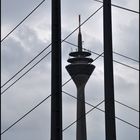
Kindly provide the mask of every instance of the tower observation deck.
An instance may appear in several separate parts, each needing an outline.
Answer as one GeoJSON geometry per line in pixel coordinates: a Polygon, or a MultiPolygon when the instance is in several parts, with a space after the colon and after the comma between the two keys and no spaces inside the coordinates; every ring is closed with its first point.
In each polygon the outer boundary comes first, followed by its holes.
{"type": "Polygon", "coordinates": [[[82,37],[80,24],[81,20],[80,15],[79,16],[79,25],[78,42],[78,51],[72,52],[68,55],[72,57],[67,60],[70,64],[66,66],[66,68],[69,74],[73,80],[77,88],[77,116],[76,133],[76,140],[87,140],[86,128],[86,124],[85,107],[85,86],[87,82],[95,67],[95,66],[91,64],[93,61],[93,59],[88,57],[92,54],[90,52],[84,51],[82,49],[82,37]]]}

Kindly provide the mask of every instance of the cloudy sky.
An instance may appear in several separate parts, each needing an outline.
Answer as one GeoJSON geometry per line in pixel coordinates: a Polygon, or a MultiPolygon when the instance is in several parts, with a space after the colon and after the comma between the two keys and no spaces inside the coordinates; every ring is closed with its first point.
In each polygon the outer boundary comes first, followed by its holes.
{"type": "MultiPolygon", "coordinates": [[[[47,46],[51,43],[51,0],[46,0],[33,14],[10,35],[1,43],[1,75],[2,85],[47,46]]],[[[3,131],[7,128],[51,93],[51,76],[50,54],[27,74],[1,96],[1,114],[2,118],[1,131],[3,131]]],[[[139,58],[139,15],[135,13],[124,10],[114,7],[112,7],[113,49],[116,52],[130,57],[136,60],[140,59],[139,58]]],[[[8,131],[1,136],[2,140],[50,140],[50,97],[36,109],[8,131]]],[[[115,97],[116,100],[121,102],[138,110],[139,108],[139,71],[127,67],[114,62],[114,75],[115,97]]],[[[78,25],[78,16],[80,13],[82,17],[82,21],[86,20],[89,16],[99,8],[103,4],[93,1],[95,0],[62,0],[62,40],[73,31],[78,25]]],[[[27,15],[42,1],[40,0],[1,0],[1,21],[1,39],[5,36],[27,15]]],[[[99,54],[103,52],[103,12],[102,9],[82,26],[83,41],[83,47],[99,54]]],[[[96,67],[86,86],[86,102],[96,105],[104,99],[104,81],[103,58],[101,57],[93,63],[96,67]]],[[[87,132],[88,140],[105,140],[105,128],[104,113],[96,109],[87,115],[87,132]]],[[[63,129],[76,120],[76,100],[69,96],[63,93],[63,129]]],[[[117,140],[138,140],[139,136],[139,130],[116,119],[116,126],[117,140]]],[[[138,112],[129,109],[115,102],[116,108],[116,116],[133,124],[139,126],[138,118],[139,118],[138,112]]],[[[76,50],[76,48],[64,42],[62,45],[62,69],[63,75],[62,80],[64,84],[70,77],[65,68],[66,65],[68,65],[67,60],[69,58],[68,54],[72,51],[76,50]]],[[[112,0],[112,3],[121,6],[132,9],[139,12],[139,0],[112,0]]],[[[72,140],[76,139],[76,125],[74,125],[63,132],[63,140],[72,140]]],[[[43,53],[21,73],[10,82],[2,88],[2,91],[11,84],[46,54],[50,51],[51,48],[49,48],[43,53]]],[[[138,63],[115,54],[113,56],[115,60],[126,64],[138,69],[139,67],[138,63]]],[[[62,88],[63,90],[76,97],[76,88],[72,80],[62,88]]],[[[75,32],[66,40],[74,44],[77,44],[77,32],[75,32]]],[[[91,110],[90,106],[86,105],[86,111],[91,110]]],[[[97,57],[97,55],[91,54],[93,59],[97,57]]],[[[104,103],[98,107],[104,109],[104,103]]]]}

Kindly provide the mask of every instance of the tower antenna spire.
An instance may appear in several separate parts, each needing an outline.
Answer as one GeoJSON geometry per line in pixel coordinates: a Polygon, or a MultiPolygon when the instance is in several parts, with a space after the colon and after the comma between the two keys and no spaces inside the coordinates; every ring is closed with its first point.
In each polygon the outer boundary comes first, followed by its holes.
{"type": "Polygon", "coordinates": [[[79,31],[81,34],[81,15],[79,15],[79,31]]]}
{"type": "Polygon", "coordinates": [[[81,27],[81,15],[79,15],[79,27],[78,40],[78,52],[82,52],[82,40],[81,27]]]}

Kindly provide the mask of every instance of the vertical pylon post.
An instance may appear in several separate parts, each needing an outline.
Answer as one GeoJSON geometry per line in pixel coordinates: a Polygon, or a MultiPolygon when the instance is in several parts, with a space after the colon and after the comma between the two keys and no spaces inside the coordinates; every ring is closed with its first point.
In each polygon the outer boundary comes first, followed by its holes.
{"type": "Polygon", "coordinates": [[[111,12],[111,0],[104,0],[103,3],[103,14],[104,32],[104,72],[105,90],[105,124],[106,136],[106,140],[116,140],[115,115],[115,111],[114,94],[114,88],[113,71],[113,64],[112,47],[112,29],[111,12]]]}
{"type": "Polygon", "coordinates": [[[62,140],[62,84],[61,59],[61,1],[59,0],[52,0],[52,44],[51,67],[51,140],[62,140]]]}

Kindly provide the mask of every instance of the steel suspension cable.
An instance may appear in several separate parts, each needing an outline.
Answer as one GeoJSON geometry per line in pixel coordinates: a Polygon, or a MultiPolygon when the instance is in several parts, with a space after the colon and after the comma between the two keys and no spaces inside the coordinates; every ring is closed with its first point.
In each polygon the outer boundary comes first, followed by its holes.
{"type": "MultiPolygon", "coordinates": [[[[119,64],[132,69],[138,71],[140,71],[140,70],[136,68],[121,62],[114,60],[113,61],[119,64]]],[[[99,55],[100,55],[100,54],[90,50],[83,48],[83,49],[88,51],[94,54],[99,55]]],[[[78,46],[74,44],[67,41],[64,41],[67,43],[73,46],[78,47],[78,46]]],[[[103,57],[105,56],[100,56],[103,57]]]]}
{"type": "MultiPolygon", "coordinates": [[[[24,118],[35,109],[43,103],[46,99],[46,98],[43,100],[38,104],[30,110],[24,115],[11,125],[1,133],[1,135],[8,131],[10,129],[24,118]],[[28,112],[29,112],[29,113],[28,114],[28,112]]],[[[71,77],[70,79],[69,79],[65,82],[62,84],[62,87],[69,83],[72,79],[71,77]]],[[[94,61],[98,59],[99,57],[98,55],[97,58],[94,59],[94,61]]],[[[49,96],[51,96],[50,94],[49,96]]],[[[47,96],[47,98],[48,98],[48,97],[47,96]]]]}
{"type": "MultiPolygon", "coordinates": [[[[117,8],[131,12],[138,14],[139,14],[139,12],[131,9],[120,6],[113,4],[111,4],[112,6],[117,8]]],[[[103,3],[103,1],[99,0],[92,0],[100,3],[103,3]]]]}
{"type": "Polygon", "coordinates": [[[13,32],[26,20],[29,16],[33,14],[33,12],[34,12],[46,1],[44,0],[40,2],[28,15],[14,27],[6,36],[2,38],[1,42],[2,42],[13,32]]]}
{"type": "MultiPolygon", "coordinates": [[[[87,104],[92,107],[93,107],[91,110],[95,109],[94,108],[100,111],[105,113],[105,111],[99,108],[97,107],[99,106],[94,106],[91,104],[81,100],[70,94],[68,92],[62,91],[62,92],[71,97],[75,99],[85,103],[86,104],[87,104]]],[[[131,126],[135,128],[140,129],[138,126],[134,125],[131,123],[120,118],[116,116],[115,117],[115,118],[131,126]]],[[[103,103],[105,100],[102,100],[99,104],[99,105],[103,103]]],[[[73,121],[72,126],[74,123],[73,121]]],[[[90,110],[90,112],[91,112],[91,111],[90,110]]],[[[76,121],[75,120],[75,122],[76,122],[76,121]]]]}
{"type": "MultiPolygon", "coordinates": [[[[40,55],[47,49],[52,45],[50,44],[45,48],[29,62],[19,71],[6,82],[3,84],[1,88],[3,87],[9,82],[23,70],[31,63],[40,55]]],[[[83,22],[82,22],[80,26],[79,26],[75,29],[67,36],[60,42],[62,43],[63,42],[69,37],[78,29],[79,29],[79,27],[86,23],[90,18],[91,20],[91,17],[97,13],[103,6],[100,7],[92,14],[83,22]]],[[[1,95],[5,92],[10,88],[11,88],[13,84],[12,84],[6,88],[1,94],[1,95]]],[[[44,57],[40,60],[39,61],[39,62],[36,63],[33,67],[37,65],[40,61],[42,61],[45,57],[44,57]]],[[[18,78],[18,80],[15,80],[17,81],[22,78],[18,78]]],[[[22,77],[25,75],[24,73],[22,77]]],[[[50,50],[49,54],[51,52],[50,50]]],[[[30,71],[29,69],[28,72],[30,71]]],[[[13,83],[15,84],[16,82],[13,83]]]]}
{"type": "Polygon", "coordinates": [[[20,118],[11,125],[0,134],[3,135],[5,133],[19,122],[29,114],[39,106],[44,102],[50,97],[52,96],[50,95],[48,96],[34,107],[26,113],[20,118]]]}
{"type": "MultiPolygon", "coordinates": [[[[24,118],[35,109],[39,106],[48,98],[50,98],[48,97],[52,95],[50,95],[47,97],[34,107],[24,115],[20,118],[14,123],[11,125],[1,133],[1,135],[8,131],[10,129],[24,118]]],[[[104,103],[104,100],[102,101],[97,105],[95,106],[90,110],[88,111],[87,114],[91,112],[93,109],[98,107],[103,101],[104,103]]],[[[118,120],[123,121],[128,124],[136,128],[138,127],[134,125],[134,126],[130,123],[123,120],[117,117],[117,119],[120,119],[118,120]]],[[[72,78],[71,78],[65,82],[62,86],[63,87],[64,86],[72,80],[72,78]]],[[[62,130],[64,131],[74,124],[75,122],[76,124],[75,120],[73,123],[68,126],[64,129],[62,130]]],[[[102,53],[94,59],[94,61],[98,59],[103,53],[102,53]]],[[[104,112],[104,111],[99,108],[97,109],[101,111],[104,112]]],[[[88,103],[87,103],[87,104],[91,105],[88,103]]]]}
{"type": "Polygon", "coordinates": [[[49,52],[44,56],[36,63],[24,73],[17,79],[11,84],[3,91],[1,92],[1,96],[2,95],[10,88],[16,83],[24,76],[31,70],[39,63],[45,58],[47,57],[45,56],[47,56],[52,52],[49,52]]]}

